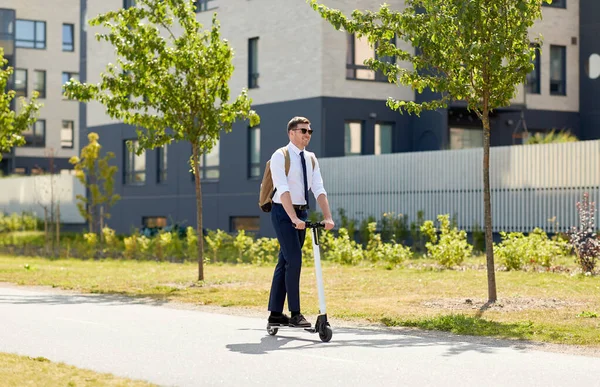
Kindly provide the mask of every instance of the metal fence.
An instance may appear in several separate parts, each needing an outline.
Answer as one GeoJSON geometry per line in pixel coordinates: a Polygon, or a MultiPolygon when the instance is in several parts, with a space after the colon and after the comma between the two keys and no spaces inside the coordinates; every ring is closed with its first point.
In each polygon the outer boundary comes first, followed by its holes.
{"type": "MultiPolygon", "coordinates": [[[[360,221],[372,215],[379,221],[384,213],[403,214],[408,217],[408,222],[415,221],[418,211],[422,210],[426,219],[434,219],[440,214],[449,214],[456,217],[459,228],[471,231],[475,225],[482,227],[484,222],[482,165],[483,149],[458,150],[331,158],[324,158],[319,160],[329,199],[336,222],[341,221],[337,210],[344,209],[347,217],[360,221]]],[[[600,141],[584,141],[572,143],[537,145],[525,145],[491,148],[490,165],[490,178],[492,194],[493,231],[519,231],[528,232],[537,226],[548,232],[564,232],[577,225],[578,217],[576,203],[581,200],[585,192],[589,193],[591,201],[597,202],[600,195],[600,141]]],[[[598,229],[599,221],[596,215],[596,224],[598,229]]]]}

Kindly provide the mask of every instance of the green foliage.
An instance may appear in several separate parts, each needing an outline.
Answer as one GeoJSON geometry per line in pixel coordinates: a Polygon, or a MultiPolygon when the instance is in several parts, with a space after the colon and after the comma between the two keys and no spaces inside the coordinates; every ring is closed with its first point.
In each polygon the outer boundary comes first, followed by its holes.
{"type": "Polygon", "coordinates": [[[198,237],[193,227],[189,226],[186,229],[186,247],[187,245],[186,254],[187,259],[197,260],[197,249],[198,237]]]}
{"type": "Polygon", "coordinates": [[[235,247],[237,254],[237,263],[250,262],[249,254],[251,251],[254,242],[252,236],[246,235],[245,230],[239,230],[236,236],[233,241],[233,246],[235,247]]]}
{"type": "Polygon", "coordinates": [[[382,217],[381,223],[381,227],[382,241],[387,242],[394,241],[398,243],[405,243],[409,235],[408,218],[402,214],[396,214],[392,212],[388,213],[384,213],[382,217]]]}
{"type": "Polygon", "coordinates": [[[425,222],[424,215],[424,211],[420,209],[417,213],[417,219],[410,224],[410,233],[412,241],[413,251],[418,252],[423,252],[425,248],[425,242],[426,236],[422,233],[421,228],[425,222]]]}
{"type": "Polygon", "coordinates": [[[271,264],[277,261],[280,247],[277,238],[258,238],[251,246],[249,251],[250,259],[250,263],[260,265],[271,264]]]}
{"type": "Polygon", "coordinates": [[[340,221],[339,228],[345,228],[348,232],[349,235],[353,240],[355,237],[357,223],[355,219],[349,219],[346,214],[345,209],[341,208],[337,210],[340,218],[340,221]]]}
{"type": "Polygon", "coordinates": [[[225,232],[219,229],[215,231],[211,230],[208,233],[204,238],[211,250],[212,254],[212,261],[213,263],[218,261],[218,254],[223,248],[226,243],[231,243],[233,240],[231,236],[225,232]]]}
{"type": "Polygon", "coordinates": [[[17,112],[10,107],[16,95],[15,91],[10,89],[9,84],[13,74],[13,68],[8,66],[8,62],[4,57],[4,49],[0,46],[0,161],[2,158],[2,154],[9,152],[14,146],[20,146],[25,144],[25,139],[22,132],[31,128],[37,120],[37,115],[42,105],[37,103],[38,92],[34,91],[29,101],[22,97],[18,98],[18,105],[17,112]]]}
{"type": "MultiPolygon", "coordinates": [[[[370,231],[369,230],[369,224],[376,222],[376,221],[375,217],[371,216],[367,218],[362,220],[359,229],[360,238],[360,242],[361,242],[363,247],[366,246],[369,240],[370,231]]],[[[353,239],[353,235],[348,232],[349,235],[351,239],[353,239]]]]}
{"type": "Polygon", "coordinates": [[[103,223],[103,219],[110,219],[110,208],[120,199],[120,195],[114,193],[114,176],[118,169],[117,166],[110,166],[109,161],[115,157],[114,152],[107,152],[105,156],[101,158],[100,155],[101,146],[98,141],[99,137],[97,133],[92,132],[88,134],[88,144],[81,149],[80,157],[74,156],[68,161],[74,166],[77,179],[85,186],[90,193],[90,199],[83,195],[77,195],[77,206],[79,211],[82,216],[89,224],[90,232],[94,232],[103,223]]]}
{"type": "Polygon", "coordinates": [[[384,262],[392,266],[398,265],[408,259],[412,258],[413,253],[409,248],[395,242],[385,243],[382,240],[381,234],[375,233],[376,223],[369,223],[368,232],[369,230],[369,238],[366,249],[364,251],[364,255],[367,260],[373,263],[384,262]]]}
{"type": "Polygon", "coordinates": [[[104,227],[102,230],[102,239],[104,242],[104,248],[103,252],[110,257],[116,256],[121,248],[119,239],[116,235],[115,230],[111,229],[108,227],[104,227]]]}
{"type": "Polygon", "coordinates": [[[542,229],[536,228],[527,236],[519,232],[506,233],[501,231],[502,242],[494,246],[494,251],[501,260],[508,270],[522,270],[526,265],[537,266],[541,266],[547,268],[551,266],[554,259],[567,255],[570,249],[570,247],[567,242],[560,240],[550,240],[542,229]]]}
{"type": "Polygon", "coordinates": [[[557,143],[576,142],[578,141],[577,137],[568,131],[557,131],[554,129],[547,133],[536,132],[533,136],[529,136],[525,144],[529,145],[532,144],[544,144],[557,143]]]}
{"type": "Polygon", "coordinates": [[[0,212],[0,233],[19,231],[33,231],[37,230],[39,226],[40,220],[27,213],[17,214],[18,213],[13,213],[9,215],[4,215],[6,214],[0,212]]]}
{"type": "Polygon", "coordinates": [[[577,314],[577,317],[584,318],[597,318],[598,316],[598,314],[594,312],[588,311],[582,311],[581,313],[577,314]]]}
{"type": "Polygon", "coordinates": [[[327,257],[327,259],[337,263],[353,265],[357,264],[363,260],[364,255],[362,246],[353,240],[351,240],[346,229],[340,227],[338,237],[329,242],[332,244],[330,246],[331,250],[324,251],[327,257]]]}
{"type": "Polygon", "coordinates": [[[467,241],[467,236],[464,230],[459,230],[455,227],[451,227],[450,223],[449,214],[437,216],[440,226],[439,230],[435,228],[433,221],[425,221],[420,230],[430,239],[426,244],[426,248],[429,256],[437,261],[441,265],[447,267],[451,267],[455,265],[459,265],[467,258],[471,256],[473,247],[467,241]]]}
{"type": "Polygon", "coordinates": [[[472,242],[473,248],[476,253],[483,253],[485,250],[485,236],[484,231],[478,223],[475,223],[475,224],[472,231],[472,242]]]}

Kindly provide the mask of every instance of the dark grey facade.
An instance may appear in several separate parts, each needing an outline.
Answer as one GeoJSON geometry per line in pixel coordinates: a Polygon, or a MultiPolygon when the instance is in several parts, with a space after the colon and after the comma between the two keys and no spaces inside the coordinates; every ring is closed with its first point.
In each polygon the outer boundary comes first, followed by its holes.
{"type": "Polygon", "coordinates": [[[600,78],[590,79],[589,59],[592,54],[600,55],[600,1],[596,0],[581,0],[580,4],[580,111],[582,133],[582,139],[588,140],[600,138],[600,78]]]}

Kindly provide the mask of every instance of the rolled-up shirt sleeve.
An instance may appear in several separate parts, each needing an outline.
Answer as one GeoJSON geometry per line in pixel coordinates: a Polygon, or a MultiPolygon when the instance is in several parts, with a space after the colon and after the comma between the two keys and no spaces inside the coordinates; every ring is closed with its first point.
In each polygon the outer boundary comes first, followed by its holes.
{"type": "Polygon", "coordinates": [[[321,173],[319,165],[317,158],[313,156],[315,161],[315,165],[312,178],[311,190],[313,193],[316,200],[322,194],[327,195],[325,190],[321,173]]]}
{"type": "Polygon", "coordinates": [[[290,191],[288,184],[287,177],[285,171],[285,158],[284,153],[278,150],[272,156],[270,160],[270,167],[273,183],[274,188],[277,190],[277,194],[280,195],[284,193],[290,191]]]}

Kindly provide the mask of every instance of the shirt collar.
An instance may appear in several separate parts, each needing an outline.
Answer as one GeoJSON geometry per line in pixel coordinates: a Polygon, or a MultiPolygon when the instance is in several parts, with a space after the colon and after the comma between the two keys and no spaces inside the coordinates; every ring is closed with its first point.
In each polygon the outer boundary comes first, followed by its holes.
{"type": "MultiPolygon", "coordinates": [[[[298,156],[302,150],[301,150],[297,147],[290,141],[288,145],[288,149],[290,149],[295,152],[298,156]]],[[[306,150],[305,148],[304,150],[306,150]]]]}

